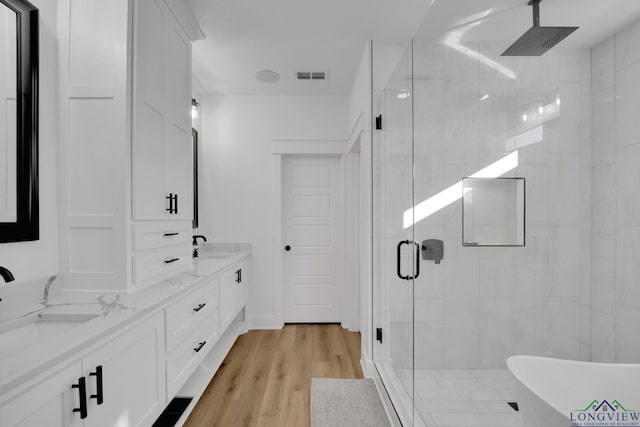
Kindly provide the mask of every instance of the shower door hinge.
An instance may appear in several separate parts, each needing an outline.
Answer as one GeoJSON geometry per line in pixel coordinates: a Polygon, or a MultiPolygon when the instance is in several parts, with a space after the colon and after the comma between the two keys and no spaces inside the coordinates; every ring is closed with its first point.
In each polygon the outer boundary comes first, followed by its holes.
{"type": "Polygon", "coordinates": [[[376,328],[376,340],[382,343],[382,328],[376,328]]]}
{"type": "Polygon", "coordinates": [[[382,128],[382,115],[378,115],[375,119],[375,126],[376,130],[381,130],[382,128]]]}

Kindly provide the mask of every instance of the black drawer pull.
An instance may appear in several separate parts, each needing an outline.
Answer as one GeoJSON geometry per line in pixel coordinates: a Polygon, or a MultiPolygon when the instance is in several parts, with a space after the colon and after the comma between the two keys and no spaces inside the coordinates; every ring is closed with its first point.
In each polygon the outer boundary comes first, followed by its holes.
{"type": "Polygon", "coordinates": [[[165,264],[169,264],[177,261],[181,258],[171,258],[173,259],[165,260],[164,262],[165,264]]]}
{"type": "Polygon", "coordinates": [[[193,308],[193,311],[197,312],[199,311],[206,306],[206,303],[202,303],[200,304],[195,308],[193,308]]]}
{"type": "Polygon", "coordinates": [[[175,194],[174,198],[175,204],[174,213],[177,214],[178,214],[178,194],[175,194]]]}
{"type": "Polygon", "coordinates": [[[196,352],[198,352],[206,345],[206,341],[204,341],[199,343],[198,347],[194,348],[195,353],[196,352]]]}
{"type": "Polygon", "coordinates": [[[96,399],[99,406],[103,403],[103,383],[102,366],[100,365],[96,367],[95,372],[90,372],[89,375],[96,377],[96,394],[89,395],[91,399],[96,399]]]}
{"type": "Polygon", "coordinates": [[[169,208],[165,210],[169,212],[169,214],[173,214],[174,212],[174,205],[173,207],[174,198],[173,193],[169,193],[169,195],[165,198],[169,200],[169,208]]]}
{"type": "Polygon", "coordinates": [[[85,377],[80,377],[78,380],[78,384],[73,384],[71,387],[72,389],[77,388],[79,392],[79,402],[80,408],[74,408],[73,411],[74,413],[79,412],[81,420],[87,418],[87,409],[86,386],[86,381],[85,377]]]}
{"type": "Polygon", "coordinates": [[[176,236],[180,234],[179,232],[173,232],[171,233],[164,233],[164,235],[165,237],[176,236]]]}

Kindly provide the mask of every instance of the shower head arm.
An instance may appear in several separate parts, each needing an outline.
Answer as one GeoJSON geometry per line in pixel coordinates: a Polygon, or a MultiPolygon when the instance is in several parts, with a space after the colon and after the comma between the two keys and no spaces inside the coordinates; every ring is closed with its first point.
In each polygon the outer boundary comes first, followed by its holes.
{"type": "Polygon", "coordinates": [[[540,26],[540,22],[539,3],[543,0],[530,0],[528,4],[528,5],[533,6],[533,25],[534,27],[538,27],[540,26]]]}

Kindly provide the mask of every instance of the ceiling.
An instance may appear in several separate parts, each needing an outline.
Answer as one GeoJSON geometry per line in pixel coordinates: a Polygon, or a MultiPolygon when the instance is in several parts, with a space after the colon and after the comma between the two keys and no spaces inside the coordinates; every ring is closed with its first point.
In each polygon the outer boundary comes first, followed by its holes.
{"type": "MultiPolygon", "coordinates": [[[[461,43],[480,42],[504,43],[506,48],[532,25],[531,7],[526,5],[527,0],[296,0],[187,0],[207,38],[195,42],[193,50],[193,70],[196,87],[204,92],[271,94],[349,94],[367,40],[406,41],[413,35],[420,40],[441,41],[453,32],[459,35],[461,43]],[[296,81],[296,71],[325,71],[329,77],[327,81],[296,81]],[[262,69],[273,70],[280,74],[280,81],[271,84],[258,81],[254,75],[262,69]]],[[[540,6],[542,26],[578,26],[582,27],[560,44],[569,47],[591,47],[640,17],[640,0],[543,0],[540,6]]]]}
{"type": "MultiPolygon", "coordinates": [[[[460,43],[466,44],[487,42],[504,44],[505,49],[514,42],[527,30],[532,26],[532,7],[527,5],[528,0],[436,0],[414,37],[419,40],[442,41],[454,33],[461,35],[460,43]]],[[[592,47],[626,26],[640,18],[640,0],[542,0],[540,4],[540,22],[542,26],[577,26],[581,27],[558,46],[577,48],[588,48],[592,47]]]]}
{"type": "Polygon", "coordinates": [[[187,0],[206,36],[204,40],[197,41],[193,47],[193,70],[196,87],[205,92],[272,94],[348,94],[353,83],[367,40],[408,41],[424,18],[430,2],[422,0],[187,0]],[[294,74],[298,71],[327,71],[330,77],[325,81],[297,81],[294,74]],[[259,82],[254,75],[261,69],[273,70],[280,74],[280,81],[272,84],[259,82]]]}

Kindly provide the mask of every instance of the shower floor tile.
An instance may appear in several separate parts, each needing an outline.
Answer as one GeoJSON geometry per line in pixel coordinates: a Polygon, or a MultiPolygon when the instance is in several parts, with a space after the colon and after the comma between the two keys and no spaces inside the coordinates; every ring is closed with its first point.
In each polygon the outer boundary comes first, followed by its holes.
{"type": "MultiPolygon", "coordinates": [[[[507,403],[515,400],[513,380],[506,369],[419,369],[414,371],[414,401],[417,410],[428,427],[523,427],[523,422],[520,414],[512,409],[507,403]]],[[[405,386],[411,389],[411,370],[399,370],[398,374],[405,386]]]]}

